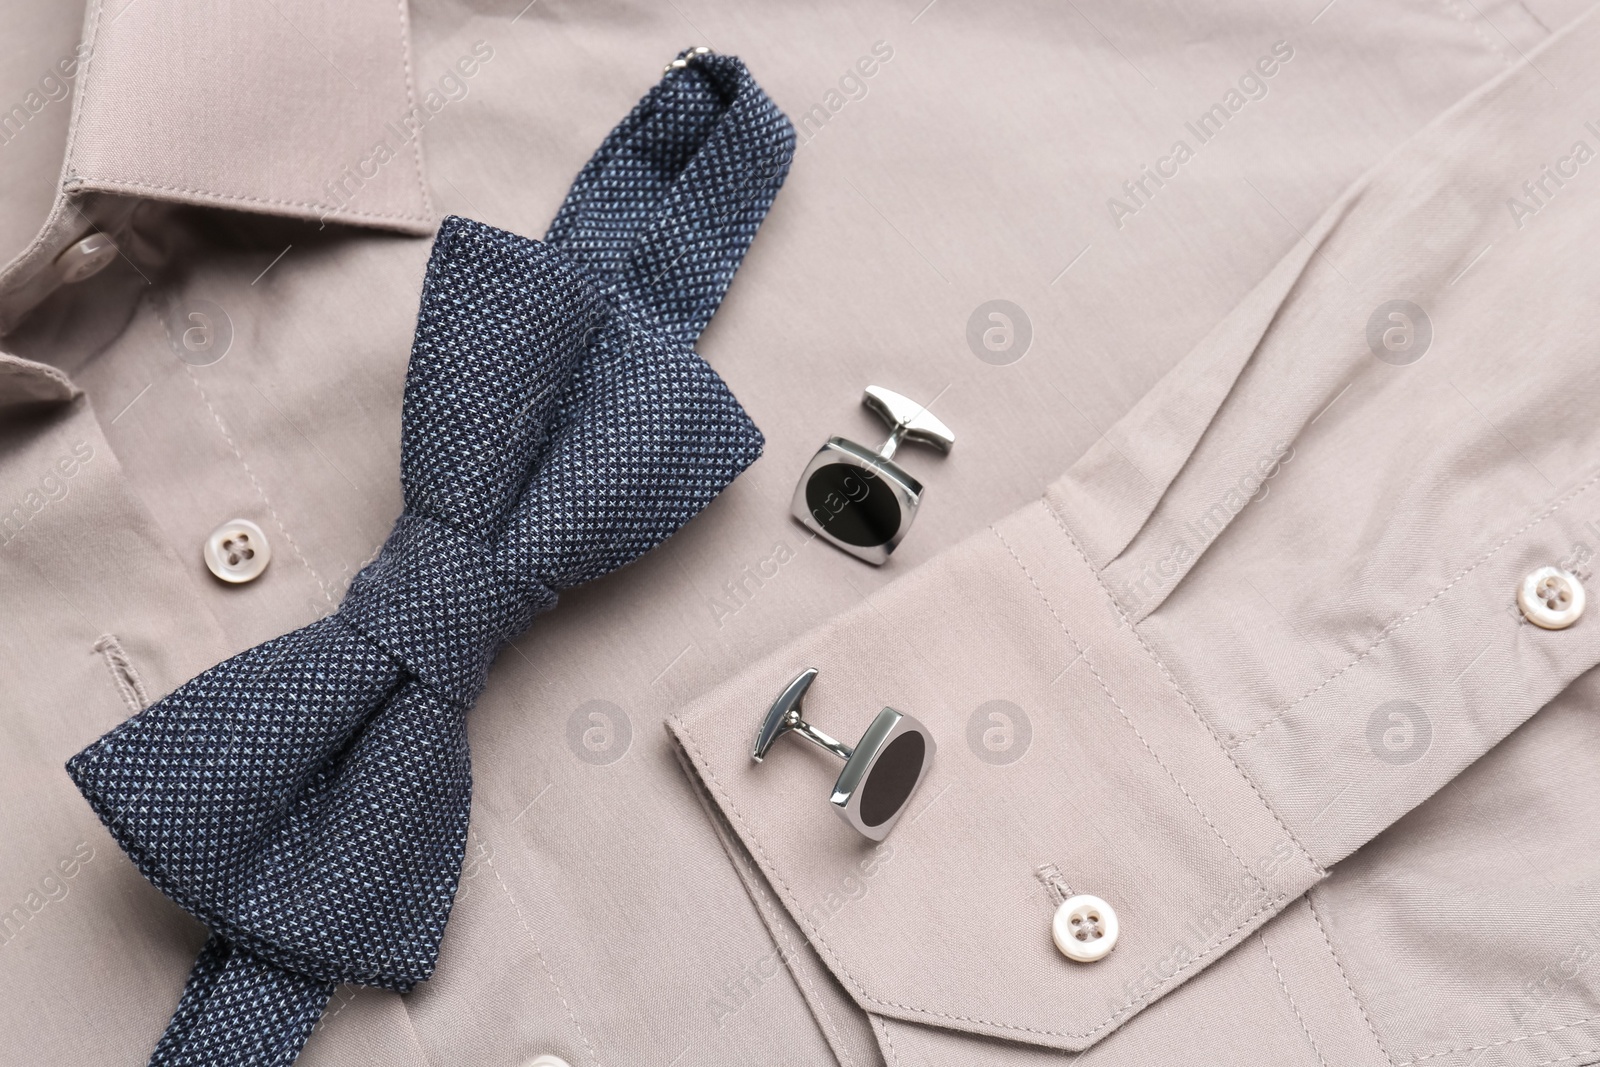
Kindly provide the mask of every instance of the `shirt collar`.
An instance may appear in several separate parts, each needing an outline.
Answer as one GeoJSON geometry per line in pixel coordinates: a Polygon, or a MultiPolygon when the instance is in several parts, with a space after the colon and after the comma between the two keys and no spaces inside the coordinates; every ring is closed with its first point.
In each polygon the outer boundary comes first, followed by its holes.
{"type": "Polygon", "coordinates": [[[438,224],[423,174],[420,131],[434,112],[416,96],[409,62],[410,38],[406,5],[387,0],[350,0],[331,6],[308,0],[268,0],[266,4],[216,5],[200,0],[90,0],[70,131],[56,201],[33,242],[0,272],[0,334],[7,331],[57,287],[74,282],[71,266],[79,241],[98,230],[116,242],[130,202],[159,200],[427,235],[438,224]]]}

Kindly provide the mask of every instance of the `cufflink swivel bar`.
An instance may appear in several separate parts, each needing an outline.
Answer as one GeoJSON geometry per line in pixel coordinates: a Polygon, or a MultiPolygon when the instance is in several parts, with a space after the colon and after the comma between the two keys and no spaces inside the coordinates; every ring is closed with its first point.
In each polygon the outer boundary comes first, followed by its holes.
{"type": "Polygon", "coordinates": [[[855,747],[843,744],[804,720],[802,710],[803,697],[818,674],[817,668],[806,668],[782,691],[766,714],[751,754],[755,762],[762,762],[777,739],[786,733],[794,733],[846,762],[829,799],[836,812],[849,825],[871,840],[881,840],[889,833],[931,765],[936,743],[925,727],[914,718],[889,707],[882,708],[855,747]]]}
{"type": "Polygon", "coordinates": [[[954,433],[924,406],[902,395],[879,386],[868,385],[863,396],[863,405],[879,415],[891,428],[890,437],[876,452],[885,460],[892,460],[902,440],[907,440],[928,445],[947,455],[955,443],[954,433]]]}
{"type": "Polygon", "coordinates": [[[791,731],[805,738],[817,746],[848,762],[855,752],[853,748],[838,741],[803,719],[801,707],[804,694],[819,672],[814,668],[807,668],[789,684],[773,704],[759,734],[752,754],[755,762],[761,762],[776,739],[784,733],[791,731]]]}
{"type": "Polygon", "coordinates": [[[795,490],[790,512],[800,523],[840,549],[874,565],[884,564],[908,531],[920,505],[923,486],[893,460],[903,440],[925,444],[947,454],[954,445],[954,433],[924,406],[896,392],[874,385],[866,388],[862,403],[890,425],[890,437],[875,451],[842,437],[831,437],[811,459],[795,490]]]}
{"type": "Polygon", "coordinates": [[[819,747],[847,761],[853,756],[853,748],[838,741],[805,721],[802,717],[803,696],[819,673],[816,668],[807,668],[790,683],[770,707],[752,752],[755,763],[762,761],[778,737],[787,732],[793,731],[819,747]]]}

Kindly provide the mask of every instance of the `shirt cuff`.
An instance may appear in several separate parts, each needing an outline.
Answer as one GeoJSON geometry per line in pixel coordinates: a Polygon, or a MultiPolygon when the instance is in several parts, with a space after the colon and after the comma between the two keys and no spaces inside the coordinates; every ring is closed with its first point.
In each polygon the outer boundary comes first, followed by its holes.
{"type": "Polygon", "coordinates": [[[1065,1050],[1084,1049],[1237,943],[1322,875],[1114,603],[1055,511],[1041,501],[987,529],[683,711],[668,723],[695,775],[835,977],[863,1009],[878,1015],[1065,1050]],[[805,665],[820,668],[806,703],[806,719],[829,734],[854,740],[884,704],[914,714],[943,744],[892,836],[890,859],[826,809],[838,762],[819,750],[783,738],[761,765],[751,761],[751,746],[764,709],[805,665]],[[1111,954],[1089,965],[1068,961],[1053,945],[1050,923],[1062,890],[1104,898],[1120,918],[1119,940],[1111,954]],[[874,858],[872,878],[863,880],[862,862],[874,858]]]}

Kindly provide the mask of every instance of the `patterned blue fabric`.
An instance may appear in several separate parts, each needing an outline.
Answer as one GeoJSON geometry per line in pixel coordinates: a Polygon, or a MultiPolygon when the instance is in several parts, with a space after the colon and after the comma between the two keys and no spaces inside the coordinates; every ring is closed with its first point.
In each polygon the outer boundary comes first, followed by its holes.
{"type": "Polygon", "coordinates": [[[404,992],[431,975],[463,863],[472,785],[464,716],[484,686],[494,654],[569,588],[620,568],[673,534],[759,456],[763,438],[721,380],[693,351],[787,171],[795,142],[790,124],[733,57],[693,55],[646,96],[582,171],[543,244],[453,216],[442,223],[428,266],[403,402],[402,482],[406,507],[377,559],[358,574],[336,614],[217,664],[69,760],[68,772],[141,873],[212,930],[152,1065],[287,1065],[294,1061],[338,982],[355,982],[404,992]]]}

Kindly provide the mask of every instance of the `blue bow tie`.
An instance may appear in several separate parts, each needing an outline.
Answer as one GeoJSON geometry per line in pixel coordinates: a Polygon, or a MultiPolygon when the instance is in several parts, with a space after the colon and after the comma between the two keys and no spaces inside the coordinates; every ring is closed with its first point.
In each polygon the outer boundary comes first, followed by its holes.
{"type": "Polygon", "coordinates": [[[377,559],[357,575],[337,613],[212,667],[73,757],[66,769],[142,874],[212,930],[151,1065],[290,1065],[338,984],[350,981],[404,992],[431,975],[461,871],[472,787],[464,716],[484,686],[493,655],[568,589],[620,568],[676,532],[761,454],[762,437],[722,381],[693,351],[787,171],[795,143],[791,126],[735,58],[687,52],[583,168],[543,244],[453,216],[443,221],[428,265],[404,396],[401,471],[405,508],[377,559]]]}

